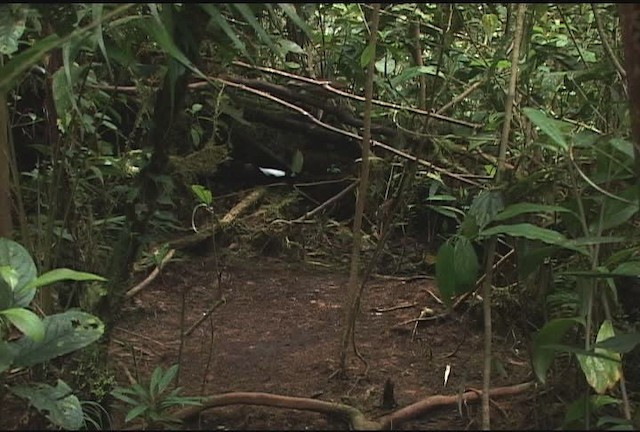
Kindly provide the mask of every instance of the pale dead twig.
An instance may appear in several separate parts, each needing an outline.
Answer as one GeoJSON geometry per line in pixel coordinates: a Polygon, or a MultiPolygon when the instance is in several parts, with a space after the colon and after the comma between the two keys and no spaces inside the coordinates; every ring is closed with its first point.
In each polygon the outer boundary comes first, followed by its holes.
{"type": "Polygon", "coordinates": [[[160,264],[152,271],[150,275],[137,285],[129,290],[124,297],[128,299],[133,297],[143,290],[146,287],[156,278],[166,263],[172,258],[175,253],[175,249],[170,249],[162,260],[160,264]]]}
{"type": "Polygon", "coordinates": [[[414,307],[418,305],[418,303],[414,302],[412,303],[404,303],[397,305],[385,308],[372,308],[371,310],[378,313],[383,313],[397,310],[401,309],[405,309],[414,307]]]}

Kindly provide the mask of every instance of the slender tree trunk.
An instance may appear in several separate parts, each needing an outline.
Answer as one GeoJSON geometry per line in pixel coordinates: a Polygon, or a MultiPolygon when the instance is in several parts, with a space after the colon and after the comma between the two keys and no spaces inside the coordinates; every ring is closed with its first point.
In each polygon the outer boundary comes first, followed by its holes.
{"type": "Polygon", "coordinates": [[[347,288],[348,294],[345,306],[345,317],[340,354],[338,371],[342,373],[346,372],[346,357],[350,342],[353,343],[353,331],[358,312],[359,296],[359,289],[360,253],[362,236],[361,231],[362,221],[369,184],[369,160],[371,133],[371,117],[373,93],[373,83],[375,59],[375,48],[377,44],[377,37],[379,21],[379,15],[380,3],[375,3],[370,25],[371,33],[368,46],[373,47],[374,52],[368,66],[365,90],[364,123],[363,127],[362,152],[360,175],[360,182],[357,195],[353,229],[353,241],[349,281],[347,288]]]}
{"type": "MultiPolygon", "coordinates": [[[[483,287],[484,338],[484,358],[482,404],[482,430],[490,430],[490,399],[492,356],[492,327],[491,294],[493,278],[493,262],[495,257],[496,237],[489,239],[486,268],[486,275],[483,287]]],[[[520,54],[520,47],[524,30],[524,22],[526,10],[526,4],[518,4],[514,42],[514,46],[511,57],[511,76],[505,104],[505,113],[495,181],[498,186],[502,180],[502,174],[504,170],[507,150],[509,140],[518,73],[518,65],[520,54]]]]}
{"type": "Polygon", "coordinates": [[[10,162],[9,135],[8,131],[9,125],[9,120],[7,104],[6,93],[3,92],[0,96],[0,237],[12,238],[12,222],[10,184],[10,162]]]}
{"type": "Polygon", "coordinates": [[[632,140],[634,144],[636,165],[636,170],[637,180],[640,181],[640,4],[635,3],[619,4],[619,10],[624,48],[625,64],[625,69],[627,81],[628,96],[630,103],[630,116],[632,132],[632,140]]]}

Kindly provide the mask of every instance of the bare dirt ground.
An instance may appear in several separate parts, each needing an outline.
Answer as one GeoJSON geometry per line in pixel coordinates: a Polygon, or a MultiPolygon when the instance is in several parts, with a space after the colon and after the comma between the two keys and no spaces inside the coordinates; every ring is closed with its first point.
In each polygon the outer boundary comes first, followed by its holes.
{"type": "MultiPolygon", "coordinates": [[[[446,319],[420,322],[414,334],[415,323],[397,325],[419,316],[421,309],[429,306],[437,316],[445,310],[428,291],[438,294],[431,280],[404,281],[374,278],[367,284],[357,328],[358,348],[369,364],[368,374],[363,378],[364,365],[350,353],[349,379],[328,378],[336,368],[343,315],[341,304],[345,298],[346,272],[297,263],[288,263],[272,258],[259,257],[225,267],[222,287],[227,302],[185,340],[179,382],[186,395],[208,395],[241,391],[264,392],[346,403],[362,410],[370,420],[390,412],[380,407],[385,380],[390,379],[395,385],[395,398],[399,408],[434,394],[455,395],[466,389],[482,387],[482,327],[476,313],[459,313],[446,319]],[[446,388],[443,379],[448,364],[451,371],[446,388]]],[[[215,280],[213,258],[191,258],[182,262],[172,263],[134,301],[123,313],[123,319],[113,331],[112,358],[117,361],[118,382],[128,386],[125,368],[146,380],[157,365],[168,367],[177,362],[180,343],[181,302],[185,292],[185,327],[189,328],[212,305],[215,280]]],[[[347,425],[338,420],[312,412],[253,406],[231,406],[206,410],[199,419],[187,426],[192,429],[223,430],[228,429],[315,430],[346,429],[347,425]]],[[[533,429],[538,427],[532,391],[494,400],[492,404],[492,429],[533,429]]],[[[440,408],[402,426],[406,430],[480,429],[479,403],[462,404],[440,408]]],[[[527,352],[516,350],[513,338],[496,336],[494,344],[495,359],[502,373],[493,372],[492,386],[507,386],[532,380],[527,352]]],[[[116,417],[114,427],[122,426],[116,417]]]]}

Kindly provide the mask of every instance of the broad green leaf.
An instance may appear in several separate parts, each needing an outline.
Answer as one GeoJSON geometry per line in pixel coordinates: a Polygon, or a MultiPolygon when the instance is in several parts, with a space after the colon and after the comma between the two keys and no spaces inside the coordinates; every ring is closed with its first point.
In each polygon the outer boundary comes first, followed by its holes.
{"type": "Polygon", "coordinates": [[[619,194],[620,198],[627,200],[627,202],[605,196],[604,203],[605,208],[602,220],[602,226],[598,227],[599,221],[591,224],[590,227],[591,232],[595,232],[599,228],[603,231],[617,227],[625,223],[635,215],[640,208],[638,198],[640,194],[640,188],[636,185],[628,188],[619,194]]]}
{"type": "Polygon", "coordinates": [[[475,216],[477,224],[481,230],[488,224],[504,209],[504,205],[502,195],[500,191],[483,190],[475,197],[468,211],[469,214],[475,216]]]}
{"type": "Polygon", "coordinates": [[[94,274],[72,270],[67,268],[60,268],[49,271],[43,274],[34,280],[33,280],[27,285],[27,289],[34,289],[58,282],[67,280],[80,281],[106,281],[106,279],[100,276],[94,274]]]}
{"type": "Polygon", "coordinates": [[[454,248],[454,256],[456,285],[455,294],[457,295],[465,293],[474,288],[477,279],[479,268],[478,259],[474,248],[469,240],[464,237],[457,237],[454,248]]]}
{"type": "Polygon", "coordinates": [[[60,42],[60,38],[56,35],[52,34],[40,40],[23,52],[17,55],[7,62],[0,70],[0,92],[5,92],[15,85],[17,80],[26,76],[26,72],[34,65],[38,63],[47,52],[59,46],[60,42]]]}
{"type": "Polygon", "coordinates": [[[159,392],[158,390],[158,386],[162,377],[163,371],[161,367],[156,367],[153,372],[150,378],[150,385],[149,383],[150,395],[151,399],[155,399],[159,392]]]}
{"type": "Polygon", "coordinates": [[[360,67],[364,67],[369,64],[372,60],[375,54],[375,46],[370,44],[369,43],[363,51],[360,58],[360,67]]]}
{"type": "Polygon", "coordinates": [[[613,272],[620,275],[633,276],[640,276],[640,261],[628,261],[620,264],[613,272]]]}
{"type": "Polygon", "coordinates": [[[493,236],[502,234],[514,237],[523,237],[532,240],[538,240],[550,244],[573,250],[589,256],[588,251],[584,248],[570,243],[568,239],[558,232],[526,223],[521,224],[507,225],[500,225],[489,228],[480,232],[479,236],[482,238],[488,238],[493,236]]]}
{"type": "Polygon", "coordinates": [[[498,26],[499,21],[497,15],[493,14],[486,14],[482,16],[482,26],[488,41],[491,42],[493,35],[496,30],[498,26]]]}
{"type": "Polygon", "coordinates": [[[555,357],[556,349],[549,346],[560,343],[567,331],[577,324],[584,325],[582,320],[578,318],[561,318],[551,320],[540,330],[536,334],[533,339],[532,362],[534,371],[539,381],[544,384],[546,381],[547,372],[555,357]]]}
{"type": "Polygon", "coordinates": [[[158,383],[158,393],[161,394],[165,391],[174,379],[178,371],[179,366],[178,364],[174,364],[167,370],[158,383]]]}
{"type": "MultiPolygon", "coordinates": [[[[428,74],[435,76],[436,74],[436,68],[433,66],[414,66],[406,68],[397,76],[391,79],[390,83],[392,87],[396,87],[416,77],[421,75],[428,74]]],[[[441,78],[445,78],[445,75],[440,70],[438,76],[441,78]]]]}
{"type": "Polygon", "coordinates": [[[11,345],[7,341],[0,340],[0,375],[9,368],[13,362],[14,357],[15,355],[11,345]]]}
{"type": "Polygon", "coordinates": [[[614,148],[626,156],[628,159],[634,161],[635,157],[633,145],[630,141],[622,139],[618,137],[614,137],[609,140],[609,144],[614,148]]]}
{"type": "Polygon", "coordinates": [[[571,124],[550,118],[540,110],[531,108],[524,108],[523,111],[526,116],[547,135],[551,138],[554,143],[564,152],[568,151],[568,144],[565,138],[569,134],[573,127],[571,124]]]}
{"type": "Polygon", "coordinates": [[[66,312],[45,317],[43,321],[45,329],[45,335],[42,341],[35,341],[29,338],[22,338],[12,344],[15,351],[14,365],[18,367],[26,367],[42,363],[51,359],[64,355],[82,348],[98,340],[104,332],[104,325],[97,317],[77,310],[71,310],[66,312]]]}
{"type": "Polygon", "coordinates": [[[456,281],[454,255],[454,246],[449,242],[445,242],[439,249],[436,260],[436,281],[443,300],[446,305],[450,305],[452,299],[456,293],[456,281]]]}
{"type": "MultiPolygon", "coordinates": [[[[5,238],[0,238],[0,266],[7,266],[13,269],[18,276],[18,281],[13,290],[13,294],[11,303],[5,307],[25,307],[29,305],[35,295],[35,289],[28,288],[27,285],[37,277],[37,269],[28,251],[21,245],[5,238]]],[[[0,285],[6,285],[5,281],[0,279],[0,285]]],[[[3,287],[0,287],[1,292],[3,287]]]]}
{"type": "Polygon", "coordinates": [[[476,221],[476,216],[468,213],[464,217],[464,218],[459,230],[460,235],[464,236],[469,239],[475,239],[479,232],[479,227],[476,221]]]}
{"type": "Polygon", "coordinates": [[[516,203],[508,206],[494,217],[493,221],[499,221],[511,218],[522,214],[531,213],[542,213],[563,212],[567,212],[577,216],[574,211],[561,206],[527,203],[516,203]]]}
{"type": "Polygon", "coordinates": [[[28,5],[22,4],[14,4],[9,3],[0,5],[0,55],[11,55],[18,50],[18,42],[24,32],[26,25],[26,20],[28,13],[28,5]]]}
{"type": "Polygon", "coordinates": [[[12,292],[17,285],[19,281],[19,275],[14,269],[9,266],[0,266],[0,278],[5,282],[12,292]]]}
{"type": "Polygon", "coordinates": [[[618,335],[613,336],[596,343],[594,347],[603,349],[623,354],[627,353],[631,351],[640,344],[640,333],[630,333],[618,335]]]}
{"type": "MultiPolygon", "coordinates": [[[[601,348],[595,348],[595,352],[612,358],[614,360],[609,360],[592,356],[577,355],[578,360],[588,382],[597,393],[602,395],[619,381],[622,373],[620,361],[621,357],[619,353],[614,352],[601,348]]],[[[614,336],[613,326],[610,320],[605,320],[601,326],[597,336],[596,342],[601,342],[614,336]]]]}
{"type": "Polygon", "coordinates": [[[392,56],[388,53],[375,63],[375,69],[378,73],[383,74],[390,74],[394,71],[396,67],[396,63],[392,56]]]}
{"type": "Polygon", "coordinates": [[[26,399],[43,414],[54,424],[66,430],[79,430],[83,425],[84,421],[82,407],[77,397],[73,395],[70,387],[63,380],[58,380],[57,384],[55,388],[46,384],[41,384],[17,386],[10,388],[11,392],[20,397],[26,399]]]}
{"type": "Polygon", "coordinates": [[[279,38],[278,43],[283,54],[289,53],[289,52],[297,54],[305,54],[305,52],[303,48],[295,42],[287,39],[280,39],[279,38]]]}
{"type": "Polygon", "coordinates": [[[125,422],[129,422],[131,421],[142,414],[150,408],[146,405],[137,405],[128,412],[125,418],[125,422]]]}
{"type": "Polygon", "coordinates": [[[21,308],[13,308],[0,311],[0,314],[7,318],[18,330],[35,341],[41,341],[44,337],[44,326],[41,320],[36,314],[27,309],[21,308]]]}
{"type": "Polygon", "coordinates": [[[192,192],[196,195],[200,202],[208,206],[212,205],[213,199],[212,194],[210,190],[206,189],[203,185],[191,185],[192,192]]]}

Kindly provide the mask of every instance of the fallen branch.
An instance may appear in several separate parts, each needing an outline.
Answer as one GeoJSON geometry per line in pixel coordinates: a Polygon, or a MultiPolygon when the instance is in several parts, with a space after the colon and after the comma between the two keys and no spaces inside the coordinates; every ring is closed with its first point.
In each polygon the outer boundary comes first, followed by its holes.
{"type": "Polygon", "coordinates": [[[253,191],[232,208],[220,221],[218,225],[208,224],[201,228],[199,232],[168,241],[169,247],[180,249],[199,243],[210,238],[216,231],[216,230],[229,224],[235,220],[239,215],[256,202],[265,194],[266,189],[262,187],[253,191]]]}
{"type": "Polygon", "coordinates": [[[128,299],[133,297],[143,290],[152,281],[156,278],[164,266],[173,256],[176,250],[171,248],[162,260],[160,264],[150,273],[150,275],[137,285],[129,290],[124,297],[128,299]]]}
{"type": "Polygon", "coordinates": [[[341,198],[358,185],[359,181],[358,179],[344,189],[321,204],[314,209],[308,212],[294,220],[290,221],[281,219],[277,219],[271,222],[273,223],[284,223],[288,224],[297,223],[301,223],[307,219],[313,216],[341,198]]]}
{"type": "MultiPolygon", "coordinates": [[[[254,405],[308,411],[337,416],[347,422],[353,430],[379,430],[395,428],[411,420],[418,418],[439,407],[455,405],[461,400],[466,403],[478,401],[482,393],[476,390],[471,390],[459,395],[433,395],[378,419],[374,421],[368,420],[360,410],[344,404],[323,401],[315,399],[277,395],[267,393],[249,392],[236,392],[212,396],[203,402],[202,406],[195,406],[184,408],[175,413],[175,418],[182,420],[188,420],[211,408],[233,405],[254,405]]],[[[524,392],[534,386],[533,381],[512,386],[494,388],[488,393],[492,397],[512,396],[524,392]]]]}
{"type": "Polygon", "coordinates": [[[188,336],[203,322],[221,305],[226,303],[226,299],[222,298],[222,299],[218,300],[209,310],[204,313],[202,317],[195,322],[185,333],[185,336],[188,336]]]}
{"type": "MultiPolygon", "coordinates": [[[[346,92],[334,87],[332,81],[322,80],[318,80],[297,75],[267,67],[255,66],[239,61],[234,61],[233,64],[239,66],[250,69],[257,70],[283,76],[320,87],[332,93],[346,98],[364,102],[365,97],[346,92]]],[[[480,129],[483,125],[456,119],[442,115],[438,113],[424,110],[408,106],[404,106],[375,99],[371,100],[374,105],[393,109],[405,111],[434,118],[434,119],[475,129],[480,129]]]]}
{"type": "Polygon", "coordinates": [[[384,313],[393,311],[401,309],[405,309],[410,308],[417,306],[418,303],[414,302],[412,303],[404,303],[390,307],[384,308],[372,308],[371,310],[377,313],[384,313]]]}

